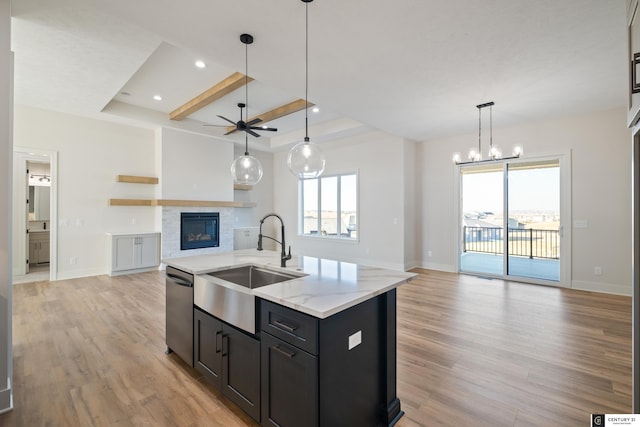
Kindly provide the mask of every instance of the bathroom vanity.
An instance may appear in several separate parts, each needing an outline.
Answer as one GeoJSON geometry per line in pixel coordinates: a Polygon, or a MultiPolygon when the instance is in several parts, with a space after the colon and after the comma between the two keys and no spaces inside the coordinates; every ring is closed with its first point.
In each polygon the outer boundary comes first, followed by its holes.
{"type": "Polygon", "coordinates": [[[250,249],[215,255],[205,255],[164,260],[167,265],[194,275],[193,360],[185,360],[262,426],[313,426],[394,425],[403,414],[396,393],[396,288],[412,278],[414,274],[312,257],[293,257],[283,269],[279,252],[250,249]]]}

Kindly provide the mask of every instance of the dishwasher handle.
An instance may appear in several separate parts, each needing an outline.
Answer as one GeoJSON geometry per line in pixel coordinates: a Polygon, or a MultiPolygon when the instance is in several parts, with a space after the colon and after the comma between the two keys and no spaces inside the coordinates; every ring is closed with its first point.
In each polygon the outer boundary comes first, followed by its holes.
{"type": "Polygon", "coordinates": [[[182,286],[191,287],[193,286],[193,282],[185,279],[179,276],[174,275],[169,273],[166,273],[167,278],[171,280],[177,284],[182,286]]]}

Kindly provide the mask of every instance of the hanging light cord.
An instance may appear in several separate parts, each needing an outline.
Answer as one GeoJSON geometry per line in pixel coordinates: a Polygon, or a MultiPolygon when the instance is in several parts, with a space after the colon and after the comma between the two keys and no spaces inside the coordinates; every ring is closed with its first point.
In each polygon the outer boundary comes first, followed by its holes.
{"type": "Polygon", "coordinates": [[[493,105],[490,105],[490,155],[493,157],[495,157],[493,153],[492,146],[492,109],[493,105]]]}
{"type": "Polygon", "coordinates": [[[309,24],[308,11],[308,7],[309,3],[307,0],[305,3],[305,11],[306,15],[305,26],[305,136],[304,141],[309,143],[308,130],[308,61],[308,30],[309,24]]]}
{"type": "Polygon", "coordinates": [[[479,116],[479,123],[478,130],[479,128],[478,137],[478,154],[482,153],[481,152],[481,128],[482,124],[481,115],[482,107],[480,106],[478,106],[479,116]]]}
{"type": "MultiPolygon", "coordinates": [[[[246,110],[245,114],[248,119],[249,116],[248,105],[248,42],[245,46],[245,106],[246,110]]],[[[248,136],[245,131],[245,156],[249,156],[248,147],[248,136]]],[[[241,112],[241,121],[242,119],[242,109],[241,112]]]]}

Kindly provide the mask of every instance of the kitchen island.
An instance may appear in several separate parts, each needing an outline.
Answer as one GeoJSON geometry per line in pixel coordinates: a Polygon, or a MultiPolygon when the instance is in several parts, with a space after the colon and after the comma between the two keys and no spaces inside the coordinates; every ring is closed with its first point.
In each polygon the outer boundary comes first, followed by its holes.
{"type": "Polygon", "coordinates": [[[299,426],[394,425],[403,414],[396,394],[396,288],[412,278],[414,274],[331,260],[303,256],[291,258],[286,268],[280,267],[280,253],[250,249],[214,255],[203,255],[162,260],[169,266],[194,275],[193,360],[186,360],[228,397],[262,425],[299,426]],[[251,288],[221,279],[220,272],[251,265],[261,267],[275,273],[287,275],[281,282],[251,288]],[[221,311],[219,305],[233,304],[240,300],[250,301],[240,309],[221,311]]]}

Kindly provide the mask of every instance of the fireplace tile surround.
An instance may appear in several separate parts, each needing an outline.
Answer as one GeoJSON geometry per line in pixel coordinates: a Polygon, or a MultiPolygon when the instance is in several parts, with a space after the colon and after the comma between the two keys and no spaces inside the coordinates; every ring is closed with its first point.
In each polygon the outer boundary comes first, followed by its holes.
{"type": "Polygon", "coordinates": [[[226,252],[233,250],[233,233],[234,221],[233,208],[211,207],[213,208],[193,207],[170,207],[164,206],[162,209],[162,231],[161,235],[162,243],[162,258],[170,258],[206,254],[212,254],[226,252]],[[220,216],[219,244],[218,247],[184,250],[180,250],[180,245],[181,241],[180,230],[181,212],[218,212],[220,216]]]}

